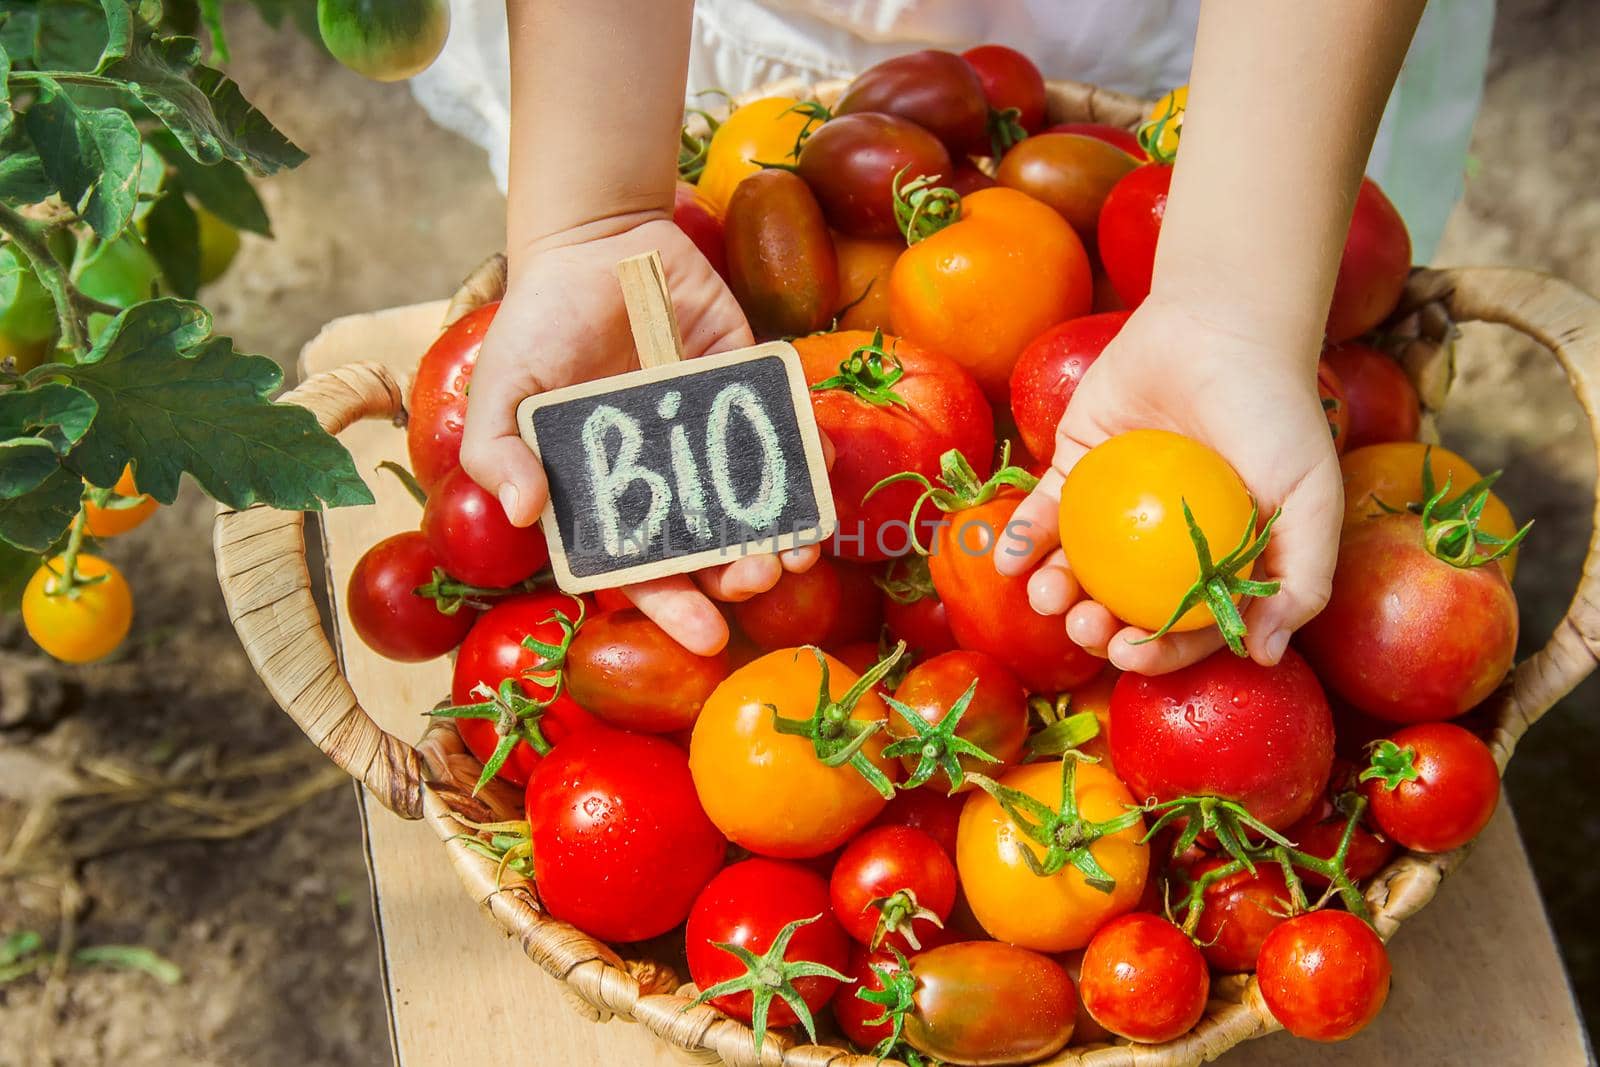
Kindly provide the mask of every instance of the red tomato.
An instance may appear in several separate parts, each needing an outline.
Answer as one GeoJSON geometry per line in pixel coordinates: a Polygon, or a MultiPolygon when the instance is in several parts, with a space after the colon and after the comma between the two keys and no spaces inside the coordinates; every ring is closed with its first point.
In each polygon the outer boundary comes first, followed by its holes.
{"type": "Polygon", "coordinates": [[[1319,395],[1330,430],[1337,454],[1343,455],[1349,446],[1351,415],[1349,403],[1341,379],[1327,359],[1319,359],[1317,379],[1319,395]]]}
{"type": "Polygon", "coordinates": [[[826,328],[841,307],[838,259],[822,211],[808,185],[793,172],[765,168],[739,181],[729,201],[725,217],[725,240],[729,286],[758,338],[793,337],[826,328]]]}
{"type": "Polygon", "coordinates": [[[936,942],[955,902],[957,879],[954,863],[929,833],[904,826],[884,826],[865,831],[844,848],[831,873],[830,894],[833,913],[850,937],[871,948],[892,947],[907,952],[927,948],[936,942]]]}
{"type": "Polygon", "coordinates": [[[618,728],[651,733],[670,733],[692,727],[705,701],[732,669],[726,649],[711,656],[699,656],[687,650],[636,608],[602,614],[585,621],[571,644],[565,663],[567,685],[573,698],[595,716],[618,728]]]}
{"type": "Polygon", "coordinates": [[[549,914],[606,941],[630,942],[656,936],[683,922],[697,896],[722,865],[726,843],[699,806],[684,751],[665,739],[614,731],[597,731],[561,744],[540,762],[529,782],[526,799],[535,879],[540,900],[549,914]]]}
{"type": "Polygon", "coordinates": [[[807,139],[797,162],[797,172],[812,189],[830,225],[848,235],[856,237],[900,237],[892,195],[897,178],[902,183],[918,177],[950,175],[952,166],[950,156],[937,138],[913,122],[893,114],[868,113],[842,114],[818,127],[807,139]]]}
{"type": "MultiPolygon", "coordinates": [[[[1281,868],[1274,863],[1258,863],[1254,874],[1243,870],[1221,877],[1205,889],[1202,899],[1202,912],[1195,930],[1202,954],[1211,967],[1222,973],[1241,973],[1253,970],[1267,935],[1287,918],[1291,894],[1281,868]]],[[[1229,861],[1211,856],[1189,868],[1190,877],[1198,879],[1229,861]]]]}
{"type": "Polygon", "coordinates": [[[955,858],[958,829],[965,796],[948,796],[933,787],[897,791],[895,796],[872,822],[870,827],[903,826],[917,829],[931,836],[952,860],[955,858]]]}
{"type": "Polygon", "coordinates": [[[926,129],[943,142],[953,156],[982,155],[989,153],[988,122],[989,106],[977,73],[960,55],[936,50],[925,50],[889,58],[867,69],[854,79],[833,109],[836,116],[865,112],[877,112],[900,116],[926,129]]]}
{"type": "Polygon", "coordinates": [[[809,645],[829,647],[875,638],[882,621],[878,593],[864,567],[824,557],[804,573],[784,572],[774,587],[732,606],[732,613],[743,633],[766,651],[809,645]]]}
{"type": "Polygon", "coordinates": [[[1344,527],[1329,605],[1299,632],[1298,643],[1329,687],[1365,713],[1396,723],[1442,721],[1462,714],[1488,697],[1507,675],[1514,658],[1518,634],[1517,602],[1500,566],[1457,567],[1429,553],[1419,516],[1404,513],[1376,517],[1344,527]]]}
{"type": "Polygon", "coordinates": [[[1137,161],[1144,162],[1148,157],[1139,143],[1136,133],[1122,127],[1099,123],[1087,122],[1073,122],[1054,125],[1044,132],[1053,133],[1068,133],[1094,137],[1125,151],[1137,161]]]}
{"type": "Polygon", "coordinates": [[[364,554],[353,569],[347,588],[346,607],[356,632],[370,648],[389,659],[405,662],[418,662],[442,656],[461,643],[478,616],[474,609],[462,605],[452,614],[443,613],[434,599],[417,595],[414,590],[429,583],[440,562],[421,532],[409,531],[382,540],[364,554]]]}
{"type": "Polygon", "coordinates": [[[412,471],[424,490],[431,492],[449,472],[458,466],[470,378],[482,341],[499,306],[498,300],[475,309],[447,328],[421,358],[412,385],[407,412],[407,445],[412,471]]]}
{"type": "Polygon", "coordinates": [[[939,1061],[962,1064],[1028,1063],[1047,1057],[1067,1044],[1074,1029],[1076,1006],[1071,979],[1057,962],[1042,954],[999,942],[975,941],[943,945],[910,959],[914,987],[912,1011],[905,1016],[904,1039],[911,1047],[939,1061]]]}
{"type": "Polygon", "coordinates": [[[1445,852],[1461,847],[1476,837],[1491,819],[1500,796],[1500,774],[1491,750],[1475,734],[1450,723],[1430,723],[1402,729],[1375,750],[1371,768],[1362,775],[1372,817],[1385,834],[1406,848],[1428,853],[1445,852]]]}
{"type": "MultiPolygon", "coordinates": [[[[1355,783],[1355,768],[1344,759],[1337,758],[1328,787],[1312,809],[1299,821],[1285,830],[1285,835],[1300,851],[1324,860],[1331,860],[1335,854],[1349,818],[1335,805],[1335,797],[1348,791],[1355,783]]],[[[1346,853],[1345,872],[1352,881],[1363,882],[1383,868],[1395,852],[1395,844],[1370,830],[1364,819],[1352,832],[1350,844],[1346,853]]],[[[1307,886],[1319,889],[1329,884],[1324,877],[1311,870],[1299,869],[1300,876],[1307,886]]],[[[1343,719],[1335,712],[1336,731],[1343,729],[1343,719]]]]}
{"type": "MultiPolygon", "coordinates": [[[[786,924],[813,919],[795,930],[781,959],[790,963],[804,961],[823,965],[837,971],[847,965],[850,941],[830,910],[827,881],[804,865],[756,857],[728,867],[710,881],[695,901],[685,931],[688,965],[693,982],[702,990],[746,974],[746,968],[735,955],[717,945],[731,943],[763,957],[786,924]]],[[[826,1003],[840,985],[840,979],[826,976],[793,977],[791,986],[813,1013],[826,1003]]],[[[778,1027],[792,1025],[801,1020],[781,996],[772,996],[778,985],[791,980],[774,973],[768,983],[756,983],[761,995],[770,999],[768,1025],[778,1027]]],[[[747,1023],[752,1019],[754,991],[739,991],[711,999],[712,1006],[747,1023]]]]}
{"type": "Polygon", "coordinates": [[[835,460],[829,476],[838,516],[838,532],[830,544],[835,555],[876,562],[911,551],[910,513],[920,490],[912,483],[895,484],[868,496],[873,487],[891,475],[910,470],[932,477],[939,472],[941,455],[955,448],[986,477],[994,448],[993,413],[974,377],[953,361],[902,339],[854,331],[802,337],[796,341],[818,425],[834,446],[835,460]]]}
{"type": "Polygon", "coordinates": [[[1348,406],[1348,431],[1346,450],[1384,442],[1416,440],[1420,425],[1420,401],[1414,386],[1396,360],[1377,350],[1363,344],[1347,343],[1328,347],[1324,353],[1324,361],[1336,374],[1348,406]]]}
{"type": "Polygon", "coordinates": [[[1138,1042],[1157,1043],[1173,1040],[1190,1031],[1204,1014],[1210,983],[1206,961],[1194,943],[1172,922],[1153,914],[1137,912],[1118,917],[1099,929],[1085,949],[1080,972],[1079,991],[1086,1010],[1108,1031],[1138,1042]]]}
{"type": "Polygon", "coordinates": [[[1011,408],[1022,442],[1030,454],[1048,460],[1054,453],[1056,431],[1073,395],[1084,374],[1127,321],[1130,313],[1119,311],[1072,318],[1045,331],[1024,347],[1011,374],[1011,408]]]}
{"type": "Polygon", "coordinates": [[[430,490],[421,521],[421,530],[447,573],[462,582],[479,587],[504,588],[515,586],[548,565],[549,552],[541,526],[518,527],[511,524],[497,498],[479,486],[463,469],[455,468],[430,490]]]}
{"type": "Polygon", "coordinates": [[[1110,191],[1102,207],[1096,234],[1101,261],[1113,287],[1125,306],[1130,309],[1137,307],[1149,293],[1156,245],[1172,178],[1172,165],[1152,162],[1142,165],[1125,176],[1110,191]]]}
{"type": "Polygon", "coordinates": [[[1116,770],[1136,796],[1168,800],[1187,795],[1211,795],[1238,802],[1258,820],[1275,829],[1286,828],[1310,810],[1328,780],[1332,765],[1334,737],[1331,711],[1318,680],[1304,660],[1291,650],[1272,668],[1221,650],[1193,665],[1154,678],[1126,672],[1117,681],[1111,704],[1111,749],[1116,770]]]}
{"type": "Polygon", "coordinates": [[[845,973],[853,982],[841,984],[832,998],[832,1009],[836,1021],[847,1038],[860,1049],[869,1050],[892,1035],[893,1027],[889,1020],[874,1024],[885,1012],[884,1007],[856,996],[858,991],[882,991],[884,987],[883,972],[893,976],[901,971],[900,961],[889,948],[873,951],[858,943],[851,948],[850,961],[845,973]]]}
{"type": "Polygon", "coordinates": [[[943,603],[934,592],[905,603],[887,595],[883,601],[884,622],[892,639],[906,642],[910,654],[918,658],[934,656],[955,648],[955,640],[949,626],[947,612],[943,603]]]}
{"type": "Polygon", "coordinates": [[[954,164],[947,181],[941,183],[964,198],[981,190],[995,187],[999,183],[968,160],[962,160],[954,164]]]}
{"type": "Polygon", "coordinates": [[[727,280],[728,272],[722,219],[711,204],[701,197],[695,186],[679,180],[675,189],[673,221],[685,233],[720,276],[727,280]]]}
{"type": "MultiPolygon", "coordinates": [[[[944,792],[955,791],[946,764],[954,758],[963,774],[974,771],[997,778],[1022,758],[1030,727],[1027,694],[1014,674],[1002,663],[986,653],[958,650],[941,654],[913,666],[895,690],[894,713],[888,721],[888,730],[897,739],[924,737],[919,750],[899,756],[911,788],[924,782],[944,792]],[[979,747],[999,762],[990,762],[973,755],[948,751],[948,742],[927,734],[948,717],[970,687],[973,693],[953,731],[953,737],[979,747]],[[919,732],[907,719],[908,713],[924,724],[919,732]]],[[[974,783],[962,782],[960,792],[975,788],[974,783]]]]}
{"type": "Polygon", "coordinates": [[[1330,341],[1337,342],[1350,339],[1377,327],[1396,308],[1411,268],[1411,243],[1402,217],[1373,181],[1362,179],[1334,287],[1326,329],[1330,341]]]}
{"type": "Polygon", "coordinates": [[[1319,910],[1284,921],[1265,938],[1257,965],[1257,978],[1262,996],[1274,1016],[1290,1033],[1303,1038],[1326,1042],[1348,1039],[1372,1021],[1383,1007],[1390,987],[1391,965],[1384,945],[1369,925],[1345,911],[1319,910]]]}
{"type": "Polygon", "coordinates": [[[593,596],[598,611],[605,612],[629,609],[633,607],[632,601],[620,588],[596,590],[593,596]]]}
{"type": "Polygon", "coordinates": [[[990,109],[997,112],[1017,109],[1016,122],[1029,134],[1038,134],[1046,121],[1046,89],[1043,77],[1037,66],[1026,56],[1011,48],[997,44],[986,44],[964,51],[962,56],[976,73],[990,109]]]}

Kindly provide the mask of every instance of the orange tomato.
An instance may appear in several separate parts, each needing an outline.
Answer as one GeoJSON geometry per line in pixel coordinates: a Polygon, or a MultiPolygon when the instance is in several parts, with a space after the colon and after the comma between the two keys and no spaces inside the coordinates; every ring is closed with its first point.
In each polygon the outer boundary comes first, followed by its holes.
{"type": "Polygon", "coordinates": [[[102,507],[89,500],[85,500],[86,529],[91,536],[102,539],[116,536],[138,527],[155,512],[159,505],[153,498],[139,493],[134,480],[132,465],[125,467],[112,491],[118,499],[116,507],[102,507]]]}
{"type": "Polygon", "coordinates": [[[1108,664],[1095,678],[1071,691],[1068,709],[1069,714],[1094,713],[1099,726],[1099,733],[1093,738],[1079,746],[1081,751],[1100,760],[1105,767],[1114,770],[1111,761],[1109,742],[1110,734],[1110,709],[1111,693],[1122,672],[1108,664]]]}
{"type": "Polygon", "coordinates": [[[75,570],[82,579],[100,579],[89,584],[78,584],[69,593],[58,592],[65,569],[64,558],[58,557],[36,570],[22,593],[21,616],[28,634],[47,654],[67,663],[86,663],[105,658],[121,644],[132,625],[132,597],[128,584],[116,566],[98,557],[79,553],[75,570]]]}
{"type": "Polygon", "coordinates": [[[810,120],[794,108],[802,101],[786,97],[769,97],[753,101],[734,110],[713,135],[708,145],[704,170],[697,184],[698,192],[720,216],[725,214],[734,189],[745,178],[761,170],[760,163],[795,162],[794,153],[800,134],[810,120]]]}
{"type": "Polygon", "coordinates": [[[910,246],[897,260],[890,277],[890,316],[893,332],[946,355],[969,369],[993,401],[1006,402],[1011,370],[1023,348],[1044,329],[1090,310],[1094,292],[1089,263],[1080,239],[1065,220],[1050,207],[1017,190],[995,186],[962,198],[959,219],[910,246]]]}
{"type": "MultiPolygon", "coordinates": [[[[998,940],[1044,952],[1060,952],[1084,947],[1102,924],[1133,909],[1141,899],[1149,868],[1149,846],[1142,843],[1144,821],[1090,843],[1089,852],[1115,883],[1108,892],[1090,885],[1084,873],[1069,862],[1053,875],[1035,875],[1022,855],[1025,849],[1039,862],[1045,859],[1044,847],[1027,836],[988,792],[974,792],[963,809],[957,837],[957,868],[971,909],[984,930],[998,940]]],[[[1136,802],[1126,786],[1101,764],[1079,762],[1074,770],[1074,794],[1082,818],[1100,823],[1124,815],[1136,802]]],[[[1010,772],[999,782],[1059,812],[1062,799],[1062,763],[1055,761],[1025,765],[1010,772]]]]}
{"type": "MultiPolygon", "coordinates": [[[[805,859],[829,852],[857,834],[888,802],[849,762],[831,768],[821,761],[810,738],[778,731],[775,721],[811,719],[825,684],[827,698],[842,716],[865,723],[886,720],[887,710],[879,697],[869,689],[848,709],[839,703],[860,677],[846,664],[809,646],[774,651],[736,670],[716,688],[701,710],[690,741],[690,767],[702,807],[721,832],[738,845],[764,856],[805,859]]],[[[882,756],[889,736],[881,730],[865,742],[861,753],[891,781],[900,778],[899,762],[882,756]]]]}
{"type": "Polygon", "coordinates": [[[892,268],[906,247],[901,239],[855,238],[834,231],[833,238],[838,263],[840,300],[846,305],[834,326],[837,331],[890,329],[889,287],[892,268]]]}

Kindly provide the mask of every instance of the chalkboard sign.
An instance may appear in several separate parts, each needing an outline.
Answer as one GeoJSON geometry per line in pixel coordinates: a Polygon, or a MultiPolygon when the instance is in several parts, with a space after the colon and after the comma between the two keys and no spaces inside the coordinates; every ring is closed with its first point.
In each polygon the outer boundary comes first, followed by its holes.
{"type": "Polygon", "coordinates": [[[569,592],[585,592],[731,562],[744,555],[782,550],[830,537],[836,521],[818,433],[797,353],[789,343],[777,342],[677,363],[678,341],[658,262],[642,257],[619,266],[644,369],[527,398],[517,413],[523,438],[542,459],[550,485],[550,504],[542,518],[558,586],[569,592]]]}

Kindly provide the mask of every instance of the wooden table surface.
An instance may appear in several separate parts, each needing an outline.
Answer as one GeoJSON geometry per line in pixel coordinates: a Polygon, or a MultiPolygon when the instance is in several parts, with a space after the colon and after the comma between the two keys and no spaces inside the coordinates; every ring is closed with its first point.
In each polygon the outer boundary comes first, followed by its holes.
{"type": "MultiPolygon", "coordinates": [[[[1240,1046],[1223,1059],[1232,1067],[1291,1063],[1308,1067],[1333,1064],[1390,1065],[1526,1064],[1541,1067],[1577,1067],[1590,1061],[1585,1035],[1513,818],[1503,808],[1464,868],[1444,884],[1437,899],[1398,933],[1392,944],[1395,980],[1385,1013],[1365,1033],[1341,1045],[1319,1046],[1279,1034],[1240,1046]]],[[[365,793],[360,798],[396,1062],[404,1067],[504,1063],[522,1067],[584,1067],[679,1064],[683,1061],[638,1027],[620,1021],[598,1026],[581,1018],[560,999],[558,984],[530,961],[465,894],[431,830],[391,815],[365,793]]],[[[375,506],[336,510],[323,518],[327,563],[336,603],[360,554],[382,536],[417,525],[418,509],[393,477],[374,470],[382,459],[406,462],[404,435],[388,424],[369,420],[342,435],[378,497],[375,506]]],[[[328,326],[301,354],[305,374],[357,360],[378,360],[407,373],[437,332],[445,306],[440,302],[339,319],[328,326]]],[[[347,674],[364,706],[384,728],[404,739],[421,736],[422,712],[448,691],[449,667],[443,660],[417,665],[391,663],[353,640],[340,642],[347,674]]],[[[348,632],[343,606],[337,605],[338,626],[348,632]]]]}

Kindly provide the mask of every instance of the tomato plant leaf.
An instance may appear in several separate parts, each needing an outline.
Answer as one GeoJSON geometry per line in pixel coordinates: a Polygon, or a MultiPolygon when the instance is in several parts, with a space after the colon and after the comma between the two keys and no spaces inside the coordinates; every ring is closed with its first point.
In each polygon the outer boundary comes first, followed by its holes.
{"type": "Polygon", "coordinates": [[[87,71],[95,69],[107,43],[106,14],[98,0],[42,0],[37,6],[37,19],[34,36],[33,51],[35,66],[40,70],[87,71]]]}
{"type": "Polygon", "coordinates": [[[199,0],[199,15],[211,37],[212,45],[212,57],[215,62],[225,64],[230,61],[231,57],[222,20],[221,0],[199,0]]]}
{"type": "Polygon", "coordinates": [[[181,473],[188,472],[212,498],[240,509],[259,502],[282,508],[307,510],[372,502],[372,495],[357,473],[349,453],[303,407],[273,403],[267,398],[281,384],[282,372],[271,359],[237,353],[229,338],[211,335],[211,317],[200,305],[168,298],[138,303],[117,317],[80,364],[63,372],[100,403],[100,412],[81,444],[67,457],[67,464],[95,485],[112,485],[128,461],[136,463],[141,490],[164,504],[174,501],[181,473]]]}
{"type": "Polygon", "coordinates": [[[11,57],[13,65],[25,67],[31,64],[37,21],[37,5],[29,0],[0,0],[0,48],[11,57]]]}
{"type": "Polygon", "coordinates": [[[200,164],[213,164],[228,158],[263,176],[300,164],[307,157],[244,98],[237,85],[219,71],[199,63],[199,41],[186,37],[136,39],[132,52],[109,65],[104,74],[130,83],[129,90],[174,134],[187,152],[200,164]]]}
{"type": "Polygon", "coordinates": [[[13,206],[36,203],[47,197],[55,190],[38,155],[21,124],[14,123],[10,129],[0,136],[0,201],[13,206]]]}
{"type": "Polygon", "coordinates": [[[50,76],[38,77],[39,96],[25,114],[25,124],[48,177],[71,205],[80,205],[85,219],[104,240],[113,239],[126,227],[136,203],[142,144],[134,121],[126,112],[114,109],[81,110],[50,76]]]}
{"type": "Polygon", "coordinates": [[[36,553],[46,552],[66,532],[79,510],[83,489],[82,482],[78,476],[64,469],[59,469],[33,491],[11,499],[0,499],[0,539],[19,549],[36,553]]]}
{"type": "Polygon", "coordinates": [[[40,440],[58,456],[65,456],[85,436],[97,413],[98,406],[89,394],[70,386],[52,382],[27,390],[15,390],[0,394],[0,440],[24,437],[40,440]]]}
{"type": "Polygon", "coordinates": [[[96,71],[103,70],[116,60],[130,53],[134,42],[134,25],[131,8],[127,0],[100,0],[106,28],[106,42],[95,66],[96,71]]]}
{"type": "Polygon", "coordinates": [[[145,221],[146,245],[160,267],[163,277],[171,291],[182,297],[193,298],[199,287],[200,265],[199,222],[184,195],[182,186],[173,182],[155,202],[145,221]]]}
{"type": "Polygon", "coordinates": [[[11,69],[11,58],[5,49],[0,48],[0,135],[9,130],[15,114],[11,103],[9,89],[9,77],[11,69]]]}
{"type": "Polygon", "coordinates": [[[12,499],[34,490],[60,469],[60,460],[50,443],[36,437],[17,437],[10,439],[0,439],[0,500],[12,499]]]}
{"type": "Polygon", "coordinates": [[[169,130],[159,129],[146,134],[146,140],[176,171],[184,186],[200,205],[235,228],[267,236],[272,235],[267,212],[244,170],[230,159],[206,166],[192,158],[169,130]]]}

